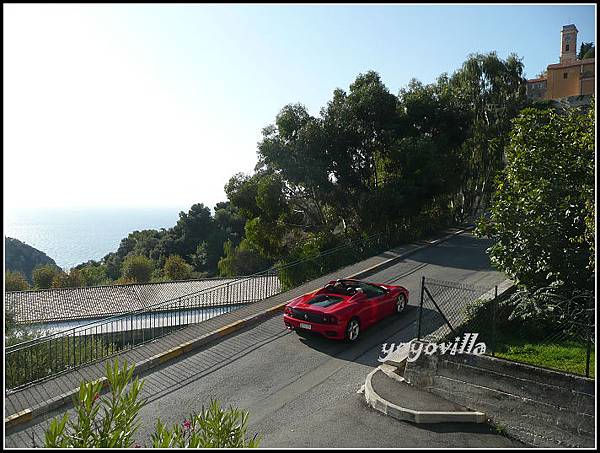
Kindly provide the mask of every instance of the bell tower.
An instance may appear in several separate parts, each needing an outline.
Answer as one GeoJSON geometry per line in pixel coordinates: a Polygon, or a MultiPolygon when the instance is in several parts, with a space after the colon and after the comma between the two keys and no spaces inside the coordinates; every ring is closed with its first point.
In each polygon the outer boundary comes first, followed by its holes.
{"type": "Polygon", "coordinates": [[[574,24],[562,26],[561,35],[561,44],[560,59],[560,63],[575,61],[577,58],[577,35],[578,31],[574,24]]]}

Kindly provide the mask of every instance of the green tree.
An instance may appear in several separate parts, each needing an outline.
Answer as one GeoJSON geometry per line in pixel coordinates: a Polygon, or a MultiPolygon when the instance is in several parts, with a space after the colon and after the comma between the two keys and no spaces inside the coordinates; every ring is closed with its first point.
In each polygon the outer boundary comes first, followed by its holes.
{"type": "Polygon", "coordinates": [[[222,232],[223,243],[228,240],[236,245],[240,243],[243,237],[246,218],[243,216],[238,208],[228,201],[217,203],[214,209],[214,220],[216,225],[220,232],[222,232]]]}
{"type": "Polygon", "coordinates": [[[386,183],[381,163],[387,160],[396,141],[398,132],[399,118],[397,108],[397,97],[390,93],[376,72],[370,71],[358,76],[347,93],[339,88],[334,91],[332,100],[322,110],[325,147],[328,160],[329,179],[333,182],[333,186],[328,192],[331,205],[335,214],[335,223],[343,223],[346,228],[357,234],[375,223],[372,215],[373,211],[380,213],[384,207],[379,205],[377,210],[372,208],[381,200],[377,195],[378,191],[386,183]]]}
{"type": "Polygon", "coordinates": [[[470,116],[469,136],[463,145],[463,165],[461,194],[462,216],[466,220],[477,215],[486,207],[494,190],[494,179],[504,166],[504,151],[511,128],[511,121],[525,105],[525,80],[523,76],[523,62],[513,53],[505,60],[500,59],[494,51],[486,54],[472,54],[450,78],[450,83],[456,96],[462,107],[470,116]]]}
{"type": "Polygon", "coordinates": [[[20,272],[6,271],[5,276],[5,291],[24,291],[29,289],[29,284],[26,279],[24,275],[20,272]]]}
{"type": "Polygon", "coordinates": [[[67,288],[80,287],[84,286],[84,278],[80,270],[76,268],[72,268],[68,273],[60,272],[53,277],[52,286],[54,288],[67,288]]]}
{"type": "Polygon", "coordinates": [[[107,284],[111,281],[108,277],[106,266],[96,262],[91,262],[86,265],[79,268],[85,286],[95,286],[107,284]]]}
{"type": "Polygon", "coordinates": [[[550,110],[525,109],[515,121],[507,151],[507,166],[498,182],[498,187],[491,209],[491,219],[480,223],[478,231],[494,238],[495,242],[489,251],[492,262],[508,275],[529,290],[551,287],[560,292],[570,294],[577,290],[592,290],[594,266],[590,260],[593,252],[592,232],[594,228],[590,203],[594,198],[595,121],[593,107],[585,114],[572,108],[563,113],[550,110]]]}
{"type": "Polygon", "coordinates": [[[231,241],[227,241],[224,245],[224,255],[220,260],[218,264],[219,271],[219,275],[225,277],[232,277],[246,275],[251,275],[267,269],[269,265],[269,261],[262,257],[260,253],[252,248],[248,241],[244,239],[236,248],[231,241]]]}
{"type": "Polygon", "coordinates": [[[32,274],[34,286],[37,289],[46,289],[51,288],[54,280],[57,276],[63,273],[61,269],[56,266],[49,264],[39,266],[34,269],[32,274]]]}
{"type": "Polygon", "coordinates": [[[132,280],[138,283],[145,283],[150,281],[154,268],[154,264],[152,260],[142,255],[130,255],[122,262],[122,277],[126,280],[132,280]]]}
{"type": "Polygon", "coordinates": [[[163,236],[167,234],[166,230],[155,230],[149,229],[147,230],[135,231],[129,234],[126,238],[122,239],[116,253],[121,259],[125,259],[129,255],[142,255],[152,259],[156,259],[155,251],[163,236]]]}
{"type": "MultiPolygon", "coordinates": [[[[390,218],[388,222],[398,219],[408,221],[435,204],[444,210],[456,204],[456,194],[460,189],[460,184],[463,171],[461,148],[469,134],[470,112],[463,107],[457,99],[447,76],[443,73],[434,84],[425,85],[413,79],[406,89],[400,90],[399,97],[400,131],[390,154],[390,158],[383,162],[383,169],[388,186],[382,194],[385,200],[384,211],[390,218]]],[[[395,224],[394,229],[402,228],[400,224],[395,224]]]]}
{"type": "Polygon", "coordinates": [[[190,265],[178,255],[172,255],[167,258],[164,265],[163,270],[164,274],[171,280],[186,280],[190,279],[193,269],[191,265],[190,265]]]}
{"type": "Polygon", "coordinates": [[[595,57],[595,50],[594,43],[592,42],[582,42],[580,46],[580,49],[578,54],[577,59],[581,60],[595,57]]]}
{"type": "Polygon", "coordinates": [[[115,252],[112,252],[103,257],[101,264],[105,267],[107,275],[109,279],[114,280],[118,279],[121,275],[122,258],[115,252]]]}

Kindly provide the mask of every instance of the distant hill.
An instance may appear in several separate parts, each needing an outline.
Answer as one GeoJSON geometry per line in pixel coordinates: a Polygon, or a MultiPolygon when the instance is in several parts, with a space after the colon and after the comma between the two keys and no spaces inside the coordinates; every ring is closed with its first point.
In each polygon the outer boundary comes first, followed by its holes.
{"type": "Polygon", "coordinates": [[[5,270],[10,271],[16,271],[21,272],[31,283],[33,269],[40,265],[50,264],[58,267],[53,259],[49,257],[43,252],[16,239],[5,236],[5,270]]]}

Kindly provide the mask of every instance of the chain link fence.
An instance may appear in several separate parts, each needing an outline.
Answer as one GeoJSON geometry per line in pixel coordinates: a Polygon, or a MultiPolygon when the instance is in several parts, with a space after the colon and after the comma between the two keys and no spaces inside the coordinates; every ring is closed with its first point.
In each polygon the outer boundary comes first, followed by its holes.
{"type": "Polygon", "coordinates": [[[486,354],[505,359],[590,377],[595,375],[595,333],[593,295],[581,293],[571,297],[559,296],[549,289],[542,289],[531,295],[521,290],[508,297],[498,297],[498,287],[487,288],[455,282],[443,281],[422,277],[422,283],[417,338],[437,343],[452,342],[469,334],[477,334],[477,341],[486,344],[486,354]]]}

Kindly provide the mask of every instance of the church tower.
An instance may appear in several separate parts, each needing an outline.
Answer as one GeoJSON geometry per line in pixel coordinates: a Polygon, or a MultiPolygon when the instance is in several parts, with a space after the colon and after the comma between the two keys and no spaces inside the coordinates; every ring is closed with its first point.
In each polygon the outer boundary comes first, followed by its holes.
{"type": "Polygon", "coordinates": [[[575,25],[572,24],[563,26],[561,33],[561,40],[560,63],[576,61],[577,57],[577,35],[578,31],[575,25]]]}

